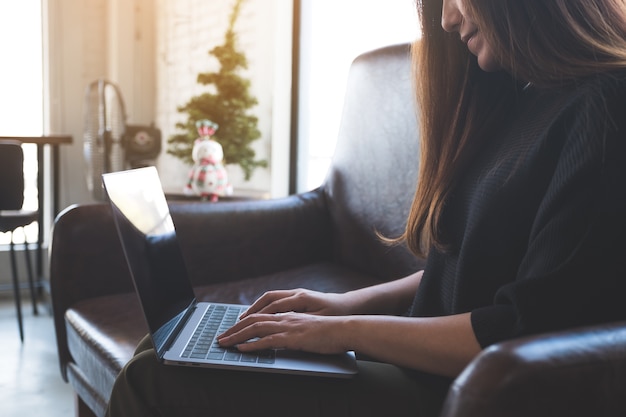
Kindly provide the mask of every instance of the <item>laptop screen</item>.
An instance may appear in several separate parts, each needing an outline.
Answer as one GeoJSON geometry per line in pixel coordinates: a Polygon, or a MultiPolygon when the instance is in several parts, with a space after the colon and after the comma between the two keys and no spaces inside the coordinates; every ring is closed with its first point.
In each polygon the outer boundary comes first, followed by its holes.
{"type": "Polygon", "coordinates": [[[168,334],[183,320],[186,309],[196,301],[194,296],[169,210],[157,171],[153,167],[103,174],[103,182],[110,200],[118,232],[131,275],[142,305],[154,344],[158,352],[166,346],[168,334]]]}

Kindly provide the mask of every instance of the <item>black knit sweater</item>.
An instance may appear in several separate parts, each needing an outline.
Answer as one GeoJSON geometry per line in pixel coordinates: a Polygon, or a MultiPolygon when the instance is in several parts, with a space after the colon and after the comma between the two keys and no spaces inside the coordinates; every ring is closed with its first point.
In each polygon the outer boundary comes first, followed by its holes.
{"type": "Polygon", "coordinates": [[[446,204],[440,225],[446,244],[445,251],[431,250],[422,281],[411,310],[412,316],[439,316],[470,312],[475,335],[482,347],[513,337],[626,318],[626,72],[598,76],[572,87],[546,90],[530,87],[521,92],[519,101],[508,127],[489,142],[454,189],[446,204]]]}

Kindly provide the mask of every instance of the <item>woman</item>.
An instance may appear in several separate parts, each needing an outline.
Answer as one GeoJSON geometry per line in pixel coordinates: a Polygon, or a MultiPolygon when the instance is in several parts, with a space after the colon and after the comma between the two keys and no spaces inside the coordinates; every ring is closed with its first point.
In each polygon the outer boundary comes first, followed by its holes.
{"type": "Polygon", "coordinates": [[[626,241],[621,237],[626,228],[626,59],[626,8],[623,0],[419,0],[418,6],[424,37],[414,46],[417,94],[421,111],[422,146],[419,183],[405,233],[391,242],[407,244],[418,255],[428,256],[425,270],[396,281],[343,294],[324,294],[303,290],[269,292],[255,302],[236,325],[220,337],[220,344],[246,350],[285,348],[326,353],[353,350],[377,362],[360,361],[360,374],[351,381],[329,381],[302,377],[229,374],[226,388],[213,395],[208,389],[223,372],[159,366],[148,343],[144,343],[116,381],[108,415],[211,415],[210,406],[218,406],[218,413],[276,415],[385,415],[436,416],[450,382],[485,346],[513,337],[626,318],[626,307],[621,299],[626,289],[626,241]],[[242,393],[252,396],[250,401],[237,400],[242,393]],[[399,316],[409,309],[410,317],[399,316]]]}

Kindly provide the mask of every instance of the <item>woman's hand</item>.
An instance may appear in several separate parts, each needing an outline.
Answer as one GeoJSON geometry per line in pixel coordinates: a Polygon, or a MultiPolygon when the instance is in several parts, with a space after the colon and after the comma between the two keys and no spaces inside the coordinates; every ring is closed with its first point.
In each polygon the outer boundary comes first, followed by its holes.
{"type": "Polygon", "coordinates": [[[248,310],[241,315],[242,319],[252,314],[272,314],[290,312],[296,312],[327,316],[344,316],[358,314],[388,314],[393,315],[402,314],[410,305],[421,281],[423,271],[419,271],[404,278],[380,284],[343,293],[323,293],[305,289],[284,290],[267,292],[251,305],[248,310]]]}
{"type": "Polygon", "coordinates": [[[351,307],[352,301],[349,294],[323,293],[305,289],[297,289],[293,290],[284,290],[267,292],[251,305],[246,312],[242,313],[241,320],[253,314],[271,314],[291,312],[305,313],[315,315],[347,315],[352,314],[351,307]]]}
{"type": "Polygon", "coordinates": [[[342,337],[341,325],[343,321],[342,317],[332,317],[290,312],[289,313],[267,314],[250,314],[224,333],[218,337],[218,342],[225,347],[237,345],[238,349],[243,352],[267,349],[282,349],[299,350],[325,354],[340,353],[348,350],[342,337]]]}
{"type": "Polygon", "coordinates": [[[275,314],[255,314],[249,315],[217,338],[218,342],[225,347],[236,346],[242,352],[270,349],[288,349],[327,354],[355,351],[380,361],[441,375],[456,377],[479,352],[481,348],[475,337],[471,323],[471,313],[440,317],[401,317],[381,315],[324,316],[290,312],[275,314]]]}

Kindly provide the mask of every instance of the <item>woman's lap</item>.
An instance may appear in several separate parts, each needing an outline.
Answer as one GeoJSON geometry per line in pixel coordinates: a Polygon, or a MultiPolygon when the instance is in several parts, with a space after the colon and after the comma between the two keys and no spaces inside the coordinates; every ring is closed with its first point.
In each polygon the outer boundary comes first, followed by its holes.
{"type": "Polygon", "coordinates": [[[149,341],[143,340],[135,356],[118,376],[111,399],[108,416],[182,416],[241,415],[304,416],[399,416],[428,417],[437,415],[441,400],[441,393],[424,382],[419,382],[400,368],[379,362],[359,361],[359,373],[354,378],[341,379],[235,371],[214,370],[203,368],[170,366],[159,363],[149,341]]]}

